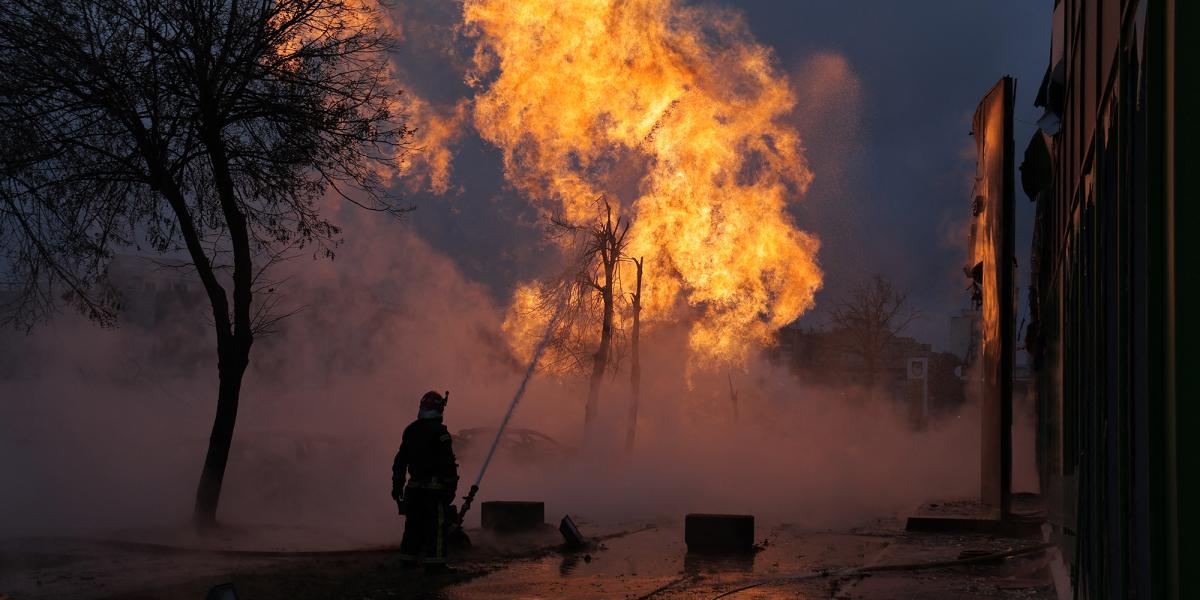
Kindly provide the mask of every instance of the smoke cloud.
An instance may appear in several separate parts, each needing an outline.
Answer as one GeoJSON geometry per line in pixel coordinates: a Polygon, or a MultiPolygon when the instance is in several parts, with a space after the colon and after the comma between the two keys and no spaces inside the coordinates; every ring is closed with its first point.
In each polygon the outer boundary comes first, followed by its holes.
{"type": "MultiPolygon", "coordinates": [[[[220,516],[224,522],[248,528],[274,526],[315,532],[310,543],[394,541],[401,527],[389,498],[390,463],[404,426],[415,417],[417,399],[428,389],[451,390],[447,421],[452,431],[497,425],[522,371],[500,334],[503,312],[483,286],[461,277],[453,262],[429,247],[409,226],[362,213],[346,213],[347,242],[333,262],[300,257],[281,267],[294,275],[276,291],[303,308],[255,346],[245,386],[220,516]]],[[[511,425],[548,434],[558,445],[536,446],[533,457],[504,451],[482,485],[481,499],[545,499],[550,516],[567,512],[597,519],[634,519],[696,511],[739,511],[820,528],[846,524],[912,507],[925,498],[969,494],[975,485],[974,420],[964,417],[919,434],[910,431],[903,416],[884,403],[868,403],[862,390],[814,389],[760,358],[745,372],[699,372],[691,390],[682,379],[686,329],[663,329],[645,339],[643,394],[635,450],[621,452],[628,398],[625,371],[605,382],[600,442],[583,448],[583,380],[539,375],[511,425]],[[736,422],[725,378],[731,377],[739,397],[736,422]]],[[[8,483],[0,501],[0,537],[180,529],[187,521],[215,404],[215,355],[201,305],[151,329],[127,322],[113,331],[67,316],[27,336],[6,333],[5,377],[0,382],[0,479],[8,483]]],[[[463,492],[477,473],[488,435],[459,448],[463,492]]]]}
{"type": "MultiPolygon", "coordinates": [[[[596,437],[583,444],[584,380],[570,375],[538,375],[516,413],[511,427],[541,432],[553,439],[502,452],[482,485],[481,498],[546,500],[550,519],[567,512],[602,521],[677,516],[689,511],[744,512],[815,528],[844,526],[909,509],[925,499],[970,495],[977,488],[977,421],[967,412],[917,433],[889,401],[870,401],[866,390],[821,388],[801,381],[757,352],[771,330],[808,309],[820,280],[815,241],[796,228],[784,208],[809,181],[828,203],[839,197],[834,156],[855,160],[860,86],[845,58],[829,52],[812,57],[789,87],[771,63],[769,50],[751,41],[738,20],[723,40],[742,48],[737,67],[755,76],[739,94],[762,103],[756,112],[722,114],[737,97],[715,97],[722,69],[709,66],[695,82],[680,59],[679,105],[664,94],[652,119],[627,132],[633,149],[653,130],[658,145],[685,138],[714,114],[737,124],[752,117],[776,132],[775,142],[748,136],[765,160],[795,157],[796,174],[734,169],[724,184],[740,194],[760,193],[784,243],[783,262],[803,270],[794,289],[765,275],[749,288],[727,285],[729,295],[752,288],[757,298],[732,321],[710,333],[746,352],[743,365],[731,371],[688,364],[689,349],[696,346],[690,322],[663,323],[643,337],[642,396],[634,450],[623,451],[629,396],[627,367],[606,379],[596,437]],[[758,305],[785,296],[792,307],[764,321],[758,305]],[[750,323],[755,344],[728,338],[750,323]],[[738,178],[755,178],[754,189],[739,189],[738,178]],[[729,391],[730,380],[737,391],[736,413],[729,391]]],[[[497,426],[523,370],[502,327],[514,286],[531,274],[505,271],[502,285],[486,280],[502,261],[523,260],[551,273],[553,260],[504,230],[530,217],[503,212],[515,190],[498,191],[504,152],[520,150],[520,140],[488,153],[467,126],[471,115],[461,74],[480,65],[457,46],[430,42],[459,24],[419,20],[460,19],[441,3],[405,3],[396,31],[454,65],[446,74],[418,61],[400,61],[397,78],[424,85],[405,106],[418,122],[420,150],[408,165],[412,179],[398,183],[425,203],[407,224],[331,204],[347,239],[332,262],[298,256],[273,270],[282,310],[295,310],[273,335],[258,340],[251,355],[219,517],[250,532],[285,527],[310,547],[396,541],[402,526],[389,497],[391,459],[421,395],[431,389],[452,391],[446,421],[452,431],[497,426]],[[455,219],[460,209],[502,216],[486,233],[507,243],[502,252],[455,227],[422,227],[426,223],[455,219]],[[455,145],[472,148],[470,160],[460,164],[455,145]],[[471,178],[481,173],[494,174],[487,184],[471,178]],[[437,200],[425,194],[447,194],[457,200],[437,200]]],[[[117,329],[104,330],[66,315],[28,335],[4,331],[0,349],[0,536],[181,532],[188,519],[216,405],[215,345],[203,299],[147,315],[132,310],[117,329]]],[[[646,163],[615,161],[593,184],[632,201],[668,203],[671,185],[665,166],[643,187],[646,163]]],[[[489,439],[486,431],[459,445],[461,492],[473,481],[489,439]]],[[[142,287],[125,291],[157,307],[161,294],[142,287]]],[[[758,225],[759,213],[730,206],[726,214],[758,225]]],[[[715,51],[700,37],[690,40],[696,57],[715,51]]],[[[697,9],[686,14],[702,26],[712,13],[697,9]]],[[[655,156],[665,164],[674,149],[662,147],[655,156]]],[[[705,300],[715,307],[730,298],[717,294],[705,300]]],[[[700,243],[689,256],[700,260],[706,248],[700,243]]],[[[639,241],[647,249],[666,241],[639,241]]]]}

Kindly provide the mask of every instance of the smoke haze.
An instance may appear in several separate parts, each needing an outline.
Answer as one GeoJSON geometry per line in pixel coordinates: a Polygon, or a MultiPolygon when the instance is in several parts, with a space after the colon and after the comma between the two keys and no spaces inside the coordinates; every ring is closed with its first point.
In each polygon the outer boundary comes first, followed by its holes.
{"type": "MultiPolygon", "coordinates": [[[[463,278],[451,261],[429,247],[405,225],[348,212],[348,241],[334,261],[299,258],[284,266],[296,272],[279,290],[304,308],[286,320],[280,332],[256,343],[244,389],[220,516],[233,526],[275,526],[320,532],[321,544],[395,540],[401,526],[388,497],[390,464],[404,426],[415,417],[417,399],[428,389],[451,389],[447,423],[452,431],[497,425],[522,372],[500,334],[502,314],[483,286],[463,278]]],[[[536,376],[511,425],[536,430],[557,439],[561,448],[522,462],[503,452],[482,484],[481,498],[546,500],[549,517],[568,512],[596,519],[638,519],[700,510],[749,512],[813,527],[833,527],[905,510],[926,498],[969,494],[975,484],[975,420],[962,417],[917,435],[888,403],[868,403],[862,390],[811,389],[761,358],[732,376],[740,399],[735,423],[725,373],[697,373],[690,390],[682,377],[686,331],[665,329],[645,336],[643,396],[635,451],[628,456],[618,449],[624,434],[628,383],[626,371],[606,381],[600,440],[582,448],[583,380],[536,376]]],[[[5,334],[7,376],[0,384],[0,479],[8,483],[0,501],[0,537],[179,528],[187,522],[216,395],[211,333],[198,339],[128,324],[104,331],[76,318],[64,317],[28,336],[5,334]],[[162,366],[167,355],[184,357],[178,366],[162,366]]],[[[482,461],[484,439],[459,450],[464,493],[482,461]]]]}
{"type": "MultiPolygon", "coordinates": [[[[555,270],[559,256],[540,242],[540,214],[504,179],[502,153],[470,128],[466,73],[474,64],[471,48],[457,37],[461,14],[439,1],[402,3],[394,15],[403,43],[397,54],[397,76],[412,93],[407,109],[419,128],[421,150],[408,166],[410,178],[396,183],[420,207],[405,224],[332,204],[347,239],[333,262],[301,256],[279,266],[281,308],[299,310],[252,349],[219,516],[223,522],[257,531],[269,525],[298,531],[305,545],[355,544],[397,540],[402,524],[389,497],[391,462],[404,427],[415,417],[418,398],[429,389],[452,391],[446,422],[451,431],[497,425],[524,370],[501,328],[516,285],[555,270]]],[[[642,394],[635,450],[623,453],[629,387],[627,367],[605,380],[597,438],[583,442],[584,378],[536,375],[510,426],[540,431],[558,441],[533,458],[502,453],[481,485],[480,499],[545,500],[550,520],[564,513],[611,521],[704,512],[739,512],[813,528],[840,527],[902,512],[927,499],[975,495],[978,484],[978,422],[969,408],[916,433],[889,399],[870,400],[866,389],[817,388],[754,351],[743,368],[697,370],[687,379],[688,322],[651,327],[643,336],[642,394]],[[738,393],[736,420],[728,389],[730,378],[738,393]]],[[[189,518],[216,402],[215,345],[202,301],[153,328],[128,321],[108,331],[66,314],[28,336],[4,331],[0,341],[0,537],[180,530],[189,518]]],[[[897,202],[861,195],[864,115],[871,90],[845,53],[823,48],[784,66],[797,109],[785,118],[801,138],[812,179],[808,196],[783,216],[823,239],[821,263],[844,290],[867,253],[906,257],[904,249],[865,247],[869,221],[856,219],[865,206],[897,202]]],[[[475,477],[488,439],[460,448],[460,496],[475,477]]],[[[956,286],[961,279],[956,267],[931,276],[956,286]]]]}

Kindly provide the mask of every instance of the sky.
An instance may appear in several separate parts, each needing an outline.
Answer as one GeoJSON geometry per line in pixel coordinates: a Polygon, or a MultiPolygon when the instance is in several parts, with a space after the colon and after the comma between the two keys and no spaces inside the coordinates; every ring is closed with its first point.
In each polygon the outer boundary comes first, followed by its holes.
{"type": "MultiPolygon", "coordinates": [[[[974,166],[974,141],[968,134],[976,104],[1003,74],[1018,79],[1014,129],[1018,162],[1039,114],[1032,102],[1049,58],[1051,1],[791,2],[748,0],[739,3],[759,39],[775,48],[784,66],[800,62],[811,53],[832,50],[844,56],[862,84],[861,156],[847,167],[848,188],[827,195],[820,185],[820,167],[808,202],[830,204],[829,217],[811,226],[820,234],[833,220],[846,228],[842,235],[823,235],[827,283],[814,314],[803,322],[823,323],[825,306],[866,273],[882,273],[907,290],[925,317],[911,327],[913,335],[938,347],[947,343],[949,313],[967,305],[966,280],[960,269],[966,262],[966,224],[974,166]]],[[[1017,185],[1019,286],[1025,287],[1032,222],[1032,206],[1017,185]]]]}
{"type": "MultiPolygon", "coordinates": [[[[909,293],[912,305],[923,314],[906,332],[940,350],[948,346],[950,315],[967,306],[966,239],[975,145],[968,134],[975,105],[1003,74],[1017,78],[1015,139],[1018,162],[1039,114],[1032,101],[1048,59],[1052,3],[1047,0],[897,2],[893,0],[824,1],[712,0],[704,5],[732,9],[742,16],[756,41],[774,50],[775,69],[789,77],[798,97],[797,124],[813,176],[811,187],[788,207],[798,228],[820,239],[818,259],[825,278],[814,308],[795,323],[803,327],[827,326],[829,310],[857,284],[878,272],[909,293]]],[[[406,225],[452,261],[467,278],[486,285],[499,305],[507,304],[517,284],[546,274],[555,260],[544,240],[545,221],[531,203],[505,179],[500,149],[479,138],[467,118],[448,148],[452,155],[450,190],[438,194],[402,180],[394,191],[416,209],[406,225]]],[[[402,86],[444,116],[459,102],[477,93],[464,82],[475,44],[461,34],[462,3],[443,0],[395,0],[390,11],[400,36],[394,60],[402,86]]],[[[1016,192],[1018,272],[1017,284],[1024,292],[1034,208],[1018,187],[1016,192]]],[[[428,126],[416,113],[408,123],[419,130],[428,126]]],[[[1022,298],[1017,323],[1028,313],[1022,298]]]]}
{"type": "MultiPolygon", "coordinates": [[[[992,2],[932,1],[781,2],[772,0],[728,0],[711,4],[739,9],[758,42],[773,48],[778,69],[792,78],[800,102],[800,130],[814,177],[810,190],[790,207],[798,227],[819,237],[822,245],[818,258],[826,277],[813,309],[796,324],[816,328],[828,324],[828,309],[858,282],[878,272],[909,292],[911,303],[924,315],[906,332],[940,349],[947,348],[950,315],[967,306],[966,233],[974,159],[971,119],[979,100],[1005,74],[1018,79],[1015,130],[1018,162],[1039,113],[1031,103],[1048,59],[1051,6],[1046,0],[992,2]]],[[[486,284],[502,304],[517,282],[541,275],[547,267],[537,212],[504,181],[499,151],[468,130],[452,148],[452,185],[445,195],[409,190],[405,200],[418,208],[409,224],[435,248],[451,256],[466,276],[486,284]]],[[[461,79],[471,52],[454,28],[459,20],[457,3],[419,0],[398,3],[393,14],[404,33],[396,54],[404,86],[444,110],[472,92],[461,79]]],[[[1032,221],[1032,205],[1017,186],[1018,285],[1025,288],[1032,221]]]]}

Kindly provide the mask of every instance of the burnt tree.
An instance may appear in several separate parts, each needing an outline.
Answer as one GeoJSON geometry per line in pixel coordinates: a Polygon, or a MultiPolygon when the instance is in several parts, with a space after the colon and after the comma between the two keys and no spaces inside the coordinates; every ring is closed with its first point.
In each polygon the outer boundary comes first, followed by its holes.
{"type": "Polygon", "coordinates": [[[245,373],[254,339],[279,319],[253,295],[263,268],[289,249],[332,257],[341,232],[321,214],[317,202],[329,191],[373,210],[400,212],[377,193],[379,171],[405,150],[410,129],[394,122],[391,107],[397,93],[388,79],[385,51],[390,44],[377,9],[351,0],[8,0],[0,4],[0,241],[10,279],[21,283],[20,315],[26,326],[53,313],[63,296],[102,325],[114,323],[116,305],[102,291],[103,270],[115,249],[134,248],[187,256],[211,304],[217,351],[218,404],[197,492],[194,514],[197,525],[214,525],[245,373]]]}
{"type": "Polygon", "coordinates": [[[589,389],[585,407],[585,424],[593,424],[598,414],[600,390],[605,373],[610,372],[619,358],[616,351],[617,340],[624,340],[616,320],[617,304],[624,301],[620,278],[620,263],[628,258],[624,255],[629,223],[620,217],[615,217],[608,200],[601,196],[595,201],[600,213],[591,222],[580,224],[556,217],[552,219],[551,238],[566,238],[572,259],[564,273],[539,285],[538,313],[546,314],[562,311],[550,340],[551,357],[546,361],[552,368],[588,373],[589,389]],[[555,298],[567,298],[561,308],[550,308],[556,304],[555,298]],[[599,328],[598,342],[595,334],[599,328]]]}
{"type": "Polygon", "coordinates": [[[598,414],[600,389],[604,375],[608,369],[612,350],[615,303],[614,291],[616,284],[617,267],[623,256],[629,224],[620,218],[613,219],[611,207],[604,201],[605,215],[603,220],[589,227],[583,257],[587,267],[580,272],[580,284],[594,290],[600,297],[602,304],[600,339],[593,357],[585,415],[585,424],[594,422],[598,414]]]}

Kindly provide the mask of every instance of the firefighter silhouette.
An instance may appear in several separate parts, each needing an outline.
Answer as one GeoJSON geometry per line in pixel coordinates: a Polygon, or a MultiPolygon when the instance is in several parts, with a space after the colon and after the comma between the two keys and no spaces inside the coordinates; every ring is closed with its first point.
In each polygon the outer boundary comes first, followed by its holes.
{"type": "Polygon", "coordinates": [[[400,447],[393,464],[391,497],[396,501],[400,514],[406,515],[405,527],[400,550],[400,559],[405,566],[425,565],[427,571],[446,570],[446,532],[455,523],[458,515],[452,505],[457,491],[458,478],[456,458],[453,452],[451,435],[443,422],[443,415],[448,399],[448,391],[445,396],[431,390],[421,398],[418,418],[405,429],[400,447]]]}

